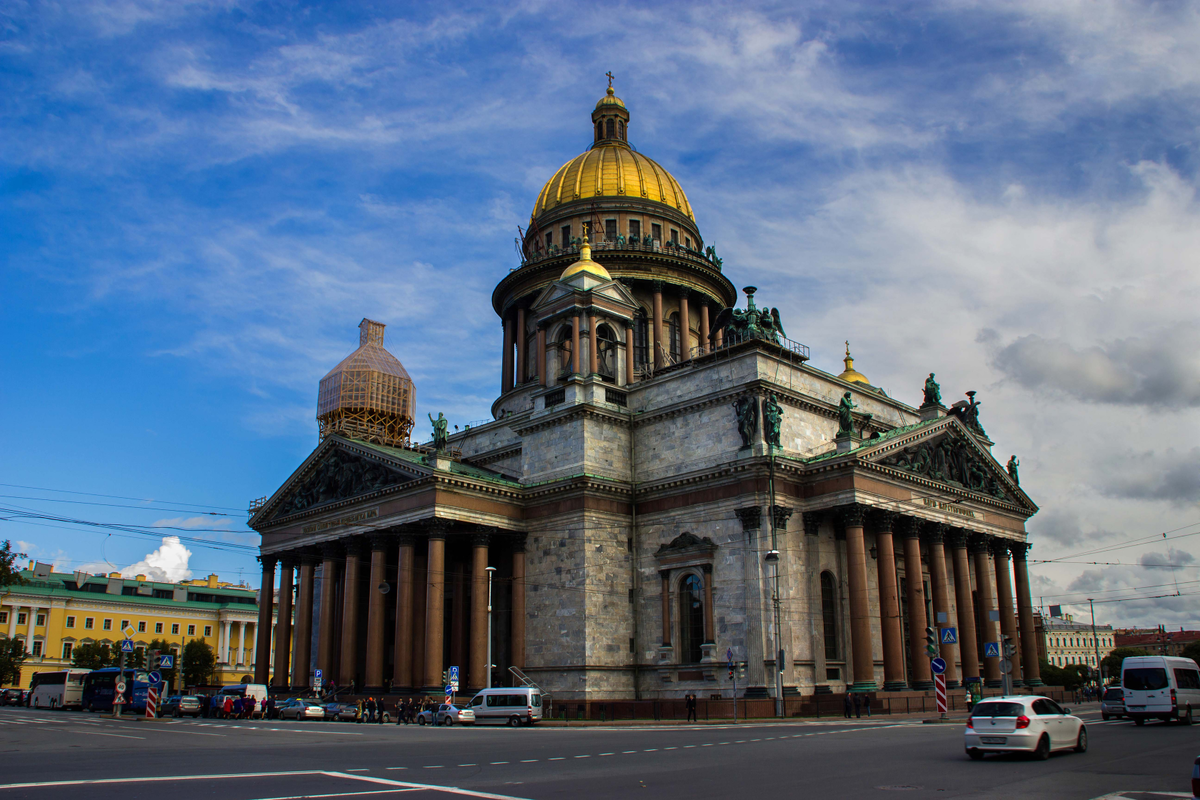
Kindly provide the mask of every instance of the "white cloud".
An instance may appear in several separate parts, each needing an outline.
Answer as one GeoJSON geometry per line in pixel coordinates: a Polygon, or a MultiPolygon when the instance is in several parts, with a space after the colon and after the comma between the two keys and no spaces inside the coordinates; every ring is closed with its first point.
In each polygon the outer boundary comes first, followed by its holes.
{"type": "Polygon", "coordinates": [[[122,578],[133,578],[140,574],[153,581],[166,582],[177,582],[191,579],[192,573],[187,564],[192,554],[182,543],[178,536],[163,537],[161,547],[146,555],[144,559],[121,570],[122,578]]]}

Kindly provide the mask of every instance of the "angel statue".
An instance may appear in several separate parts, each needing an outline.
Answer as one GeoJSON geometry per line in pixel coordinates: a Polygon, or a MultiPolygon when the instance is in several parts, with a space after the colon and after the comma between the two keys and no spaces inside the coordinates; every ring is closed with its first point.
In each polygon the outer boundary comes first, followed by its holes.
{"type": "Polygon", "coordinates": [[[448,421],[440,411],[438,418],[434,419],[431,414],[428,415],[433,427],[433,446],[436,451],[440,452],[446,449],[448,441],[448,421]]]}

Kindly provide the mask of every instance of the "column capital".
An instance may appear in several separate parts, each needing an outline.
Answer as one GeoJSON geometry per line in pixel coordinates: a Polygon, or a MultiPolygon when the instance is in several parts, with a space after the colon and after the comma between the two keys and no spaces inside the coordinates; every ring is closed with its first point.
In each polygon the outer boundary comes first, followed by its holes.
{"type": "Polygon", "coordinates": [[[876,508],[872,510],[870,516],[872,521],[876,527],[878,532],[887,533],[892,533],[894,529],[895,523],[898,515],[894,512],[889,510],[876,508]]]}
{"type": "Polygon", "coordinates": [[[972,532],[967,535],[968,550],[973,555],[984,554],[988,554],[990,547],[990,535],[972,532]]]}
{"type": "Polygon", "coordinates": [[[852,504],[839,509],[840,516],[845,527],[863,527],[865,518],[866,507],[858,504],[852,504]]]}
{"type": "Polygon", "coordinates": [[[294,570],[298,560],[296,554],[292,553],[283,553],[279,555],[279,560],[283,569],[288,570],[294,570]]]}
{"type": "Polygon", "coordinates": [[[664,285],[664,281],[660,280],[651,281],[653,293],[662,293],[664,285]]]}
{"type": "Polygon", "coordinates": [[[711,576],[713,571],[713,565],[709,563],[704,564],[700,565],[702,572],[707,576],[711,576]]]}
{"type": "Polygon", "coordinates": [[[960,528],[949,527],[945,534],[945,541],[954,548],[959,549],[963,549],[967,547],[968,537],[968,532],[960,528]]]}
{"type": "Polygon", "coordinates": [[[514,536],[510,537],[510,541],[513,553],[526,553],[527,535],[525,534],[519,534],[514,536]]]}
{"type": "Polygon", "coordinates": [[[947,526],[942,523],[934,522],[926,522],[922,527],[922,538],[928,543],[942,543],[945,539],[947,526]]]}
{"type": "Polygon", "coordinates": [[[410,533],[401,533],[394,535],[394,539],[400,547],[410,546],[414,546],[417,540],[417,537],[410,533]]]}
{"type": "Polygon", "coordinates": [[[436,539],[445,539],[451,525],[451,521],[435,517],[421,522],[420,527],[427,538],[436,539]]]}
{"type": "Polygon", "coordinates": [[[315,566],[319,559],[316,552],[304,551],[298,555],[297,561],[300,566],[315,566]]]}
{"type": "Polygon", "coordinates": [[[256,557],[262,566],[265,572],[267,570],[273,571],[276,567],[278,560],[275,555],[260,555],[256,557]]]}
{"type": "Polygon", "coordinates": [[[820,512],[810,511],[805,511],[802,515],[805,536],[818,536],[821,517],[820,512]]]}
{"type": "Polygon", "coordinates": [[[922,525],[922,520],[909,516],[901,516],[897,522],[895,529],[896,533],[907,539],[915,539],[919,538],[922,525]]]}
{"type": "Polygon", "coordinates": [[[776,531],[786,529],[787,524],[795,509],[784,506],[774,505],[772,507],[773,521],[776,531]]]}
{"type": "Polygon", "coordinates": [[[758,506],[753,506],[735,509],[735,513],[742,525],[744,532],[749,533],[760,530],[761,526],[762,509],[758,506]]]}
{"type": "Polygon", "coordinates": [[[487,547],[491,539],[491,533],[480,530],[472,533],[470,537],[471,543],[473,547],[487,547]]]}
{"type": "Polygon", "coordinates": [[[333,541],[322,543],[321,548],[322,554],[325,559],[333,560],[339,558],[342,554],[342,548],[337,542],[333,541]]]}
{"type": "Polygon", "coordinates": [[[1006,560],[1010,557],[1009,540],[999,537],[993,537],[990,543],[991,554],[996,558],[1006,560]]]}
{"type": "Polygon", "coordinates": [[[1026,561],[1027,554],[1031,546],[1029,542],[1025,541],[1009,541],[1009,547],[1014,561],[1018,561],[1022,562],[1026,561]]]}
{"type": "Polygon", "coordinates": [[[343,545],[346,557],[362,557],[366,548],[365,543],[362,538],[356,536],[345,539],[343,545]]]}
{"type": "Polygon", "coordinates": [[[373,551],[385,551],[394,539],[394,535],[386,532],[380,532],[369,535],[370,549],[373,551]]]}

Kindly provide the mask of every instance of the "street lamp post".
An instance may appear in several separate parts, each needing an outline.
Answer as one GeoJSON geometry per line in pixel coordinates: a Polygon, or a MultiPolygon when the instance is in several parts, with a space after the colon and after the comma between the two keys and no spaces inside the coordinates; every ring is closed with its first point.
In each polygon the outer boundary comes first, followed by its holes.
{"type": "Polygon", "coordinates": [[[774,636],[776,673],[775,674],[775,693],[776,717],[784,717],[782,676],[783,662],[781,640],[781,606],[779,590],[779,565],[780,555],[778,550],[772,549],[766,554],[765,561],[773,566],[773,592],[772,596],[774,617],[774,636]]]}
{"type": "Polygon", "coordinates": [[[492,594],[493,576],[496,571],[495,567],[488,566],[486,570],[488,578],[487,625],[487,658],[486,681],[486,688],[492,688],[492,661],[493,657],[492,652],[492,594]]]}
{"type": "Polygon", "coordinates": [[[1096,634],[1094,611],[1094,600],[1089,598],[1089,605],[1091,612],[1091,628],[1095,658],[1096,673],[1098,677],[1097,688],[1102,688],[1101,664],[1099,653],[1098,642],[1096,634]]]}

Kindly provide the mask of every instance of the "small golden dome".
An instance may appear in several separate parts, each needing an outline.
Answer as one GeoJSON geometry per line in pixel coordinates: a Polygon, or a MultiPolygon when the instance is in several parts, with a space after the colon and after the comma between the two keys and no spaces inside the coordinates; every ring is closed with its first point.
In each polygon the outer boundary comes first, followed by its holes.
{"type": "Polygon", "coordinates": [[[564,281],[580,273],[586,273],[602,281],[612,281],[611,276],[603,266],[591,259],[591,247],[587,236],[585,235],[581,249],[580,259],[566,268],[559,279],[564,281]]]}
{"type": "Polygon", "coordinates": [[[625,109],[625,105],[619,97],[616,97],[613,87],[609,86],[606,92],[606,96],[597,102],[596,107],[598,109],[606,106],[615,105],[625,109]]]}
{"type": "Polygon", "coordinates": [[[854,362],[851,356],[848,341],[846,343],[846,354],[843,360],[846,369],[837,377],[845,381],[850,382],[871,385],[868,379],[863,375],[854,369],[854,362]]]}

